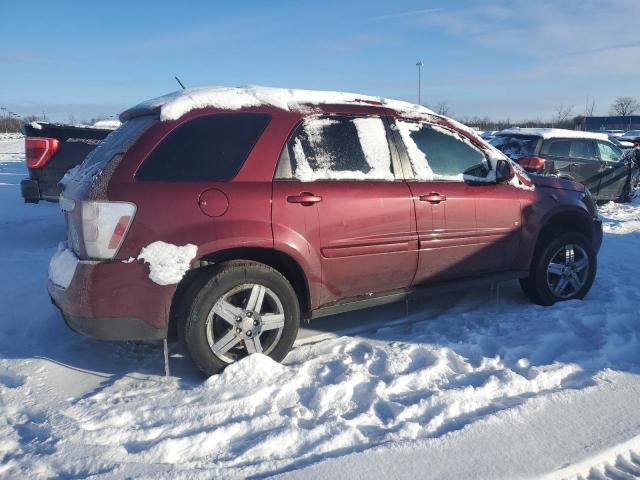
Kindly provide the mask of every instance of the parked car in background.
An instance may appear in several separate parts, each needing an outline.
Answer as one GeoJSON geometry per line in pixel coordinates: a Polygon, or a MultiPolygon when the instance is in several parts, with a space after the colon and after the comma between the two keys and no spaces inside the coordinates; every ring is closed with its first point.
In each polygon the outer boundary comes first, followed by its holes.
{"type": "Polygon", "coordinates": [[[607,135],[610,141],[624,152],[625,152],[634,148],[634,146],[633,142],[629,141],[620,141],[618,136],[607,135]]]}
{"type": "Polygon", "coordinates": [[[598,201],[628,201],[633,191],[633,185],[638,166],[624,158],[623,151],[608,139],[607,134],[588,132],[542,128],[521,128],[500,131],[490,143],[517,162],[528,172],[537,174],[574,180],[585,185],[598,201]]]}
{"type": "Polygon", "coordinates": [[[619,137],[623,135],[625,131],[621,130],[601,130],[597,133],[603,133],[607,134],[610,138],[613,137],[619,137]]]}
{"type": "Polygon", "coordinates": [[[620,141],[626,141],[631,142],[636,138],[640,137],[640,130],[629,130],[622,135],[618,137],[619,142],[620,141]]]}
{"type": "Polygon", "coordinates": [[[120,115],[124,124],[92,152],[81,166],[65,177],[60,203],[66,219],[69,243],[51,259],[48,288],[53,302],[70,328],[93,337],[110,340],[159,340],[175,329],[195,363],[208,376],[251,353],[261,352],[281,361],[293,345],[301,320],[393,302],[426,289],[466,288],[481,283],[519,277],[524,293],[541,306],[584,297],[594,281],[602,232],[594,199],[580,183],[537,175],[533,183],[517,165],[459,123],[415,105],[361,95],[251,87],[243,89],[214,87],[181,91],[136,106],[120,115]]]}
{"type": "Polygon", "coordinates": [[[486,141],[490,141],[495,135],[498,131],[484,131],[486,132],[482,132],[480,135],[481,138],[486,141]]]}
{"type": "Polygon", "coordinates": [[[120,122],[111,120],[98,122],[92,126],[80,126],[50,123],[46,122],[32,122],[24,125],[26,163],[29,173],[29,178],[21,181],[21,193],[26,203],[37,203],[41,200],[52,201],[57,201],[62,188],[57,184],[68,170],[80,164],[86,156],[90,152],[113,130],[119,126],[120,122]]]}

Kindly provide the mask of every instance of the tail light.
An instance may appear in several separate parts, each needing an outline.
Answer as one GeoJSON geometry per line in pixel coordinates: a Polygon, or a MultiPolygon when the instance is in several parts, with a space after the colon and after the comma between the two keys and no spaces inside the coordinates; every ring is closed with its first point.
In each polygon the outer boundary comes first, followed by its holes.
{"type": "Polygon", "coordinates": [[[85,201],[79,202],[79,209],[76,209],[76,202],[61,197],[61,206],[68,214],[69,242],[76,253],[82,258],[106,260],[114,257],[119,249],[132,223],[137,208],[133,203],[97,201],[85,201]]]}
{"type": "Polygon", "coordinates": [[[528,156],[517,159],[517,163],[523,167],[526,171],[538,173],[542,173],[544,169],[546,161],[544,158],[536,156],[528,156]]]}
{"type": "Polygon", "coordinates": [[[25,144],[27,166],[31,169],[36,169],[44,167],[51,157],[56,153],[59,144],[58,140],[54,138],[34,137],[26,137],[25,144]]]}

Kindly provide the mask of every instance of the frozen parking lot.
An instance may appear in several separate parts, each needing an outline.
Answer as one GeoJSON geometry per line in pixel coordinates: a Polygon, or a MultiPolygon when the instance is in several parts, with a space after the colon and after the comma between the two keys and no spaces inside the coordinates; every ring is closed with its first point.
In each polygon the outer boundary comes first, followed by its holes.
{"type": "Polygon", "coordinates": [[[640,416],[637,399],[640,392],[640,289],[638,283],[640,244],[640,201],[626,205],[606,204],[602,209],[606,232],[596,284],[586,300],[544,308],[529,304],[514,283],[501,285],[499,299],[489,289],[459,293],[412,303],[407,316],[404,304],[337,317],[314,324],[282,366],[256,355],[203,382],[189,362],[175,354],[172,358],[173,378],[162,378],[162,354],[158,346],[100,343],[73,334],[54,316],[45,289],[48,260],[65,234],[57,204],[23,205],[18,184],[24,174],[22,138],[0,139],[0,476],[21,477],[203,478],[284,475],[327,479],[329,474],[363,478],[416,477],[446,478],[540,476],[562,470],[562,475],[588,474],[590,468],[634,470],[634,451],[640,453],[640,416]]]}

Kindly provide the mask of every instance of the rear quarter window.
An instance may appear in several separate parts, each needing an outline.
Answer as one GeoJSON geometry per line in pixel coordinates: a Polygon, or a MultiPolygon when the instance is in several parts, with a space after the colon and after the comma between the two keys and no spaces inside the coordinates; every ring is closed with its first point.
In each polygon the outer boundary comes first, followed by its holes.
{"type": "Polygon", "coordinates": [[[175,128],[151,153],[138,170],[136,178],[143,181],[224,181],[232,179],[240,169],[270,120],[270,116],[266,114],[234,113],[236,114],[217,114],[195,118],[175,128]]]}

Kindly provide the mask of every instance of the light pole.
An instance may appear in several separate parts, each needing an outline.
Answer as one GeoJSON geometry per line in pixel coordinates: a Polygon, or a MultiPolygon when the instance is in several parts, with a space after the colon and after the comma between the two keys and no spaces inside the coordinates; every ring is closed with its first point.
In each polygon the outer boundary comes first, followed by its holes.
{"type": "Polygon", "coordinates": [[[419,60],[419,61],[416,62],[416,66],[418,67],[418,104],[421,105],[421,69],[423,65],[423,62],[419,60]]]}

